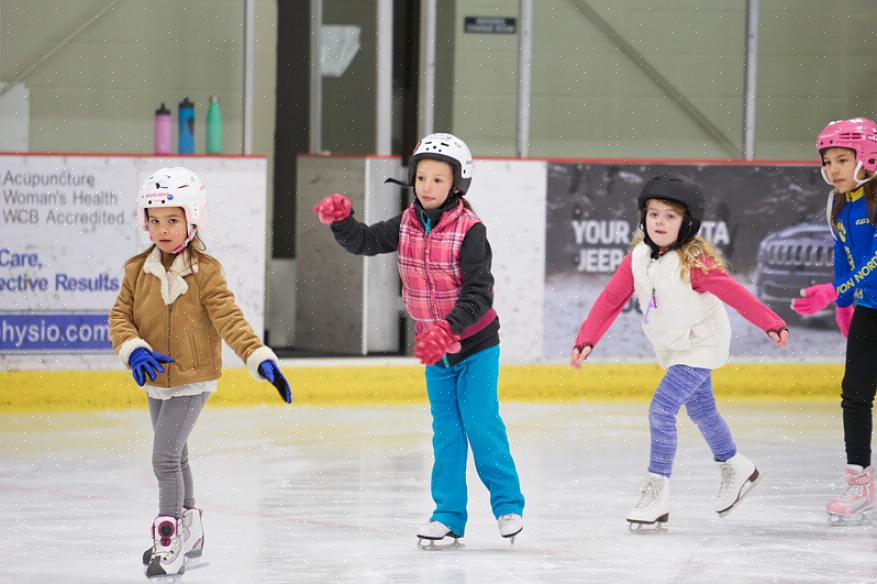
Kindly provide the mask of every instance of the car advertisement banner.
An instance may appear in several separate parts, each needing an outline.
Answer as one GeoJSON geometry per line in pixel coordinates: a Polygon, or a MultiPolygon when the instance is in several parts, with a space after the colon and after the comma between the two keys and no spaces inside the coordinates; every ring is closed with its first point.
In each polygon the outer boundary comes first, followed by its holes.
{"type": "Polygon", "coordinates": [[[266,179],[264,158],[218,158],[194,157],[185,160],[148,157],[0,155],[0,350],[0,363],[12,364],[12,360],[26,355],[111,354],[107,317],[120,288],[125,260],[146,249],[150,243],[136,220],[136,192],[148,173],[164,166],[187,166],[199,174],[208,189],[209,224],[201,231],[208,248],[223,264],[229,284],[255,330],[262,331],[264,288],[266,179]]]}
{"type": "MultiPolygon", "coordinates": [[[[640,227],[636,200],[644,184],[657,173],[676,172],[690,176],[703,185],[706,197],[706,211],[700,234],[715,244],[729,260],[733,277],[789,322],[791,333],[790,348],[779,351],[766,336],[728,306],[733,332],[731,355],[743,361],[786,359],[838,360],[846,346],[834,323],[833,307],[808,320],[799,320],[789,308],[790,300],[804,287],[833,280],[832,243],[825,217],[825,203],[830,188],[822,179],[817,165],[708,164],[688,165],[654,164],[598,164],[562,162],[549,164],[547,179],[545,323],[544,358],[553,360],[568,357],[580,324],[628,250],[630,240],[640,227]]],[[[595,350],[593,357],[612,361],[653,360],[653,352],[641,329],[642,316],[635,300],[631,300],[595,350]]]]}

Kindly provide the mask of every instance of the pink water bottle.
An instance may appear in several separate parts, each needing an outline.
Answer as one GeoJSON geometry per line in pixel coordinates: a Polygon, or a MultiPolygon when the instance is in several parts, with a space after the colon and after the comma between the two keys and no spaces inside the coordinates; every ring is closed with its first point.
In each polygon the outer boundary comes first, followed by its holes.
{"type": "Polygon", "coordinates": [[[154,135],[154,153],[164,155],[171,154],[171,123],[171,112],[166,107],[163,101],[159,110],[155,110],[154,135]]]}

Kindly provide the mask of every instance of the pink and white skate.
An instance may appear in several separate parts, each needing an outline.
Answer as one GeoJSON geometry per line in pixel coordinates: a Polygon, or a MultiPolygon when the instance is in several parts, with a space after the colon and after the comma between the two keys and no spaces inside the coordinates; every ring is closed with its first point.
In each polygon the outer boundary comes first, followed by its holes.
{"type": "Polygon", "coordinates": [[[838,526],[861,525],[869,522],[869,517],[874,501],[874,490],[873,467],[863,468],[857,465],[848,465],[845,478],[847,485],[843,493],[838,497],[829,502],[826,507],[829,525],[838,526]]]}

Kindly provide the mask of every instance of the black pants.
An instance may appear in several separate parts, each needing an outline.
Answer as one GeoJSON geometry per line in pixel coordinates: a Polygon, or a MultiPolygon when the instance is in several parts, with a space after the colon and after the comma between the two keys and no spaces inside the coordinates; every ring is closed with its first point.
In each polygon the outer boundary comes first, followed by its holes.
{"type": "Polygon", "coordinates": [[[871,460],[872,411],[877,383],[877,310],[856,306],[852,320],[847,345],[845,370],[842,386],[842,406],[847,463],[868,467],[871,460]]]}

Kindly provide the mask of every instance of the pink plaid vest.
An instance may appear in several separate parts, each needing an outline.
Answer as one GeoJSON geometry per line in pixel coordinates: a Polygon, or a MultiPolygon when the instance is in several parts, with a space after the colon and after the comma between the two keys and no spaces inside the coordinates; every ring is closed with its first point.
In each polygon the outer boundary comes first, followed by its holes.
{"type": "MultiPolygon", "coordinates": [[[[413,203],[402,215],[397,263],[402,282],[402,298],[408,312],[416,322],[416,332],[419,333],[446,317],[454,307],[462,286],[462,271],[459,258],[461,245],[470,227],[480,222],[479,218],[460,203],[453,209],[444,213],[438,225],[433,227],[427,237],[424,227],[416,215],[417,211],[413,203]]],[[[460,338],[466,338],[483,329],[497,317],[492,308],[475,324],[466,329],[460,338]]]]}

